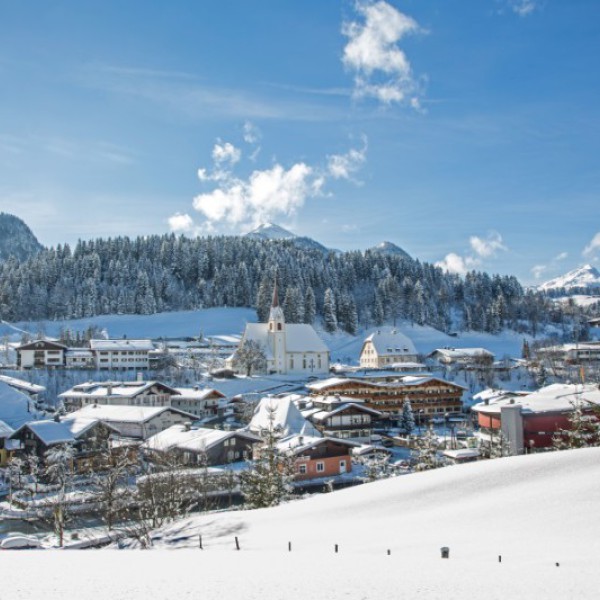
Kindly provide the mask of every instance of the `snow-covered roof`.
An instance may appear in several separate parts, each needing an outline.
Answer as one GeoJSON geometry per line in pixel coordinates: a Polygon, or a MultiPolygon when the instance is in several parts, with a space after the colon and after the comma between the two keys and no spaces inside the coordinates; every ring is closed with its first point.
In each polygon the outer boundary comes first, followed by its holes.
{"type": "Polygon", "coordinates": [[[226,396],[214,388],[174,388],[177,393],[178,391],[177,399],[188,400],[202,400],[212,395],[216,395],[221,398],[223,398],[226,396]]]}
{"type": "Polygon", "coordinates": [[[94,354],[91,350],[83,348],[69,348],[65,353],[67,358],[71,357],[84,358],[93,358],[94,354]]]}
{"type": "Polygon", "coordinates": [[[225,431],[207,428],[191,428],[181,425],[174,425],[150,438],[141,446],[147,449],[153,450],[166,451],[176,448],[178,449],[199,452],[210,449],[226,440],[235,436],[240,436],[252,442],[258,442],[262,439],[248,432],[242,431],[225,431]]]}
{"type": "Polygon", "coordinates": [[[10,426],[16,429],[25,423],[35,419],[41,414],[33,408],[31,398],[27,395],[4,382],[0,382],[0,419],[10,426]]]}
{"type": "Polygon", "coordinates": [[[326,389],[333,386],[345,384],[352,381],[352,379],[346,378],[333,377],[317,381],[311,383],[306,386],[309,390],[320,391],[326,389]]]}
{"type": "Polygon", "coordinates": [[[346,396],[336,395],[325,395],[323,396],[315,396],[311,397],[311,401],[316,404],[331,406],[350,403],[361,403],[365,401],[362,399],[358,399],[346,396]]]}
{"type": "Polygon", "coordinates": [[[61,421],[50,420],[46,419],[27,423],[18,429],[13,435],[13,437],[17,436],[20,431],[25,428],[29,429],[47,446],[63,443],[73,443],[82,435],[100,421],[98,419],[77,415],[62,419],[61,421]]]}
{"type": "MultiPolygon", "coordinates": [[[[328,347],[320,337],[312,326],[307,324],[284,324],[286,351],[292,353],[315,352],[328,352],[328,347]]],[[[267,323],[247,323],[243,339],[246,341],[254,341],[261,345],[265,351],[267,358],[272,358],[272,350],[269,340],[269,332],[267,323]]]]}
{"type": "Polygon", "coordinates": [[[355,402],[347,402],[349,403],[341,404],[330,410],[323,410],[312,413],[311,418],[315,421],[323,421],[332,416],[344,412],[350,408],[354,408],[361,412],[367,413],[375,417],[382,417],[382,412],[367,407],[355,402]]]}
{"type": "Polygon", "coordinates": [[[154,346],[151,340],[147,339],[138,339],[140,340],[128,339],[98,340],[94,339],[90,341],[90,348],[95,351],[149,351],[154,349],[154,346]]]}
{"type": "Polygon", "coordinates": [[[480,454],[479,450],[475,449],[455,449],[453,450],[445,450],[441,453],[445,456],[454,460],[464,460],[470,458],[479,458],[480,454]]]}
{"type": "Polygon", "coordinates": [[[14,429],[7,424],[5,422],[0,420],[0,439],[3,438],[9,437],[14,431],[14,429]]]}
{"type": "Polygon", "coordinates": [[[33,350],[37,348],[50,349],[55,350],[66,350],[68,346],[61,344],[54,340],[46,339],[41,340],[36,340],[22,344],[15,349],[20,350],[33,350]]]}
{"type": "Polygon", "coordinates": [[[386,377],[382,382],[373,381],[376,377],[368,377],[342,378],[330,378],[307,384],[308,389],[318,392],[326,390],[330,388],[351,383],[356,383],[368,386],[384,388],[391,388],[406,387],[422,385],[429,382],[436,382],[447,385],[464,389],[464,386],[436,377],[425,375],[399,375],[394,381],[387,381],[386,377]]]}
{"type": "Polygon", "coordinates": [[[46,388],[42,386],[20,379],[4,375],[0,375],[0,382],[3,382],[20,391],[24,391],[30,394],[38,394],[44,392],[46,388]]]}
{"type": "Polygon", "coordinates": [[[276,446],[281,451],[292,451],[293,455],[298,455],[314,447],[327,442],[328,441],[332,441],[346,446],[350,449],[358,446],[358,444],[349,441],[330,438],[306,435],[300,435],[297,434],[288,436],[279,440],[276,446]]]}
{"type": "Polygon", "coordinates": [[[172,407],[162,407],[115,405],[99,405],[95,404],[86,406],[70,414],[70,418],[77,417],[90,417],[109,422],[120,422],[143,423],[165,412],[174,412],[189,417],[194,420],[198,417],[172,407]]]}
{"type": "Polygon", "coordinates": [[[125,382],[115,381],[116,382],[107,381],[103,382],[88,382],[77,385],[70,389],[58,395],[62,398],[82,398],[80,397],[93,398],[118,397],[131,398],[136,396],[157,385],[169,393],[176,394],[176,390],[158,381],[129,381],[125,382]]]}
{"type": "Polygon", "coordinates": [[[473,406],[472,410],[489,414],[500,414],[502,407],[513,404],[522,406],[522,413],[559,412],[573,410],[573,404],[580,402],[584,408],[593,405],[600,406],[600,390],[597,384],[552,384],[534,392],[530,393],[522,397],[517,397],[506,395],[488,401],[488,403],[482,402],[473,406]]]}
{"type": "Polygon", "coordinates": [[[363,346],[369,342],[373,344],[374,348],[378,355],[387,355],[416,356],[417,352],[412,340],[402,333],[394,329],[380,329],[368,336],[365,340],[363,346]]]}
{"type": "Polygon", "coordinates": [[[495,355],[484,348],[479,348],[475,347],[473,348],[439,348],[433,351],[429,356],[438,353],[445,357],[457,360],[470,358],[485,357],[492,357],[495,355]]]}
{"type": "Polygon", "coordinates": [[[314,425],[305,419],[299,410],[289,398],[278,398],[269,396],[261,399],[248,426],[249,431],[256,433],[272,428],[284,436],[288,436],[294,434],[304,434],[319,437],[321,434],[315,429],[314,425]]]}

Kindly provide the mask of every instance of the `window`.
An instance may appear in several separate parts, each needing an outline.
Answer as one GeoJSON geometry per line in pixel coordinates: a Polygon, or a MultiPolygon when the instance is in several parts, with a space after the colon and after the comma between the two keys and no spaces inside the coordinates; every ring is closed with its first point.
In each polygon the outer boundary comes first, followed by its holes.
{"type": "Polygon", "coordinates": [[[316,471],[319,473],[321,473],[325,471],[325,466],[324,462],[317,462],[316,465],[316,471]]]}
{"type": "Polygon", "coordinates": [[[301,474],[306,474],[307,472],[307,465],[305,464],[300,464],[298,467],[298,473],[301,474]]]}
{"type": "Polygon", "coordinates": [[[280,331],[282,330],[282,325],[281,323],[277,323],[277,330],[280,331]]]}

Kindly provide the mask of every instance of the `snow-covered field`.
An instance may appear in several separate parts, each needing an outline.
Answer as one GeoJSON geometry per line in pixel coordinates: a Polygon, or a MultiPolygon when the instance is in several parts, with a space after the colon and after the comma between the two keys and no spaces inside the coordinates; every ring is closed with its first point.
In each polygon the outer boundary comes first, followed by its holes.
{"type": "Polygon", "coordinates": [[[88,599],[238,598],[267,600],[292,599],[480,599],[597,599],[600,586],[600,510],[600,448],[479,462],[396,478],[293,502],[274,509],[211,514],[182,521],[158,531],[154,551],[111,550],[80,552],[52,551],[3,552],[0,597],[15,600],[42,598],[47,600],[71,598],[88,599]],[[442,545],[450,547],[450,560],[439,558],[442,545]],[[198,549],[198,533],[203,535],[204,550],[198,549]],[[234,536],[239,538],[242,551],[235,551],[234,536]],[[340,553],[333,553],[336,542],[340,553]]]}

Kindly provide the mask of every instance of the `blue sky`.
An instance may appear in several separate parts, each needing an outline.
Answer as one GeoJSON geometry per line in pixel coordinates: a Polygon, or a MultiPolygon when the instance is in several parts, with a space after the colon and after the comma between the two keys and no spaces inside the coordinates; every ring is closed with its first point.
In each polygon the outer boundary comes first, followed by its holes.
{"type": "Polygon", "coordinates": [[[248,2],[244,0],[205,0],[201,2],[0,2],[0,210],[23,217],[45,245],[101,236],[159,233],[240,233],[267,219],[339,249],[365,248],[389,239],[417,257],[460,272],[470,268],[515,274],[525,283],[542,281],[585,262],[597,263],[600,256],[600,68],[600,3],[595,0],[437,0],[248,2]]]}

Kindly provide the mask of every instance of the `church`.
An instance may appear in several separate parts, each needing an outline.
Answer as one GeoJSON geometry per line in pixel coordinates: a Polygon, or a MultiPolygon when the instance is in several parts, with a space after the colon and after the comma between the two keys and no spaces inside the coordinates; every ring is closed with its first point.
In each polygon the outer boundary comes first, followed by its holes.
{"type": "Polygon", "coordinates": [[[277,281],[274,287],[272,304],[267,323],[253,323],[247,324],[240,344],[250,340],[258,343],[265,353],[267,362],[267,373],[291,374],[308,376],[329,373],[329,349],[310,324],[286,324],[283,311],[279,303],[277,281]]]}

